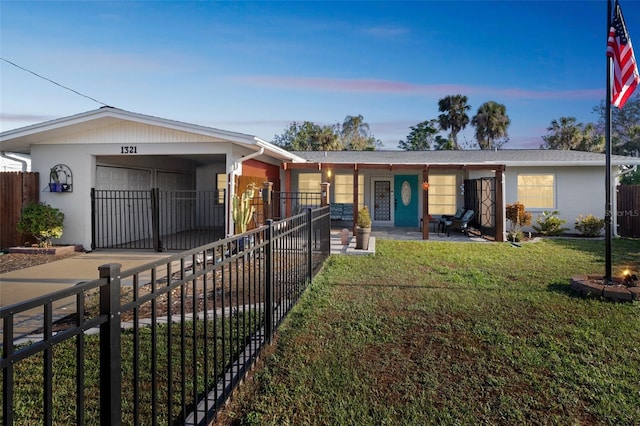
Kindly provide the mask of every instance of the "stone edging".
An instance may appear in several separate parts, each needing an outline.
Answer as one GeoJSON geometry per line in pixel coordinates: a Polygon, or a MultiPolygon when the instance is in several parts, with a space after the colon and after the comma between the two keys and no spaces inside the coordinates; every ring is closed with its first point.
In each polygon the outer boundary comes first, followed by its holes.
{"type": "Polygon", "coordinates": [[[70,254],[76,252],[76,248],[73,244],[68,246],[62,246],[40,247],[13,247],[9,248],[9,253],[30,254],[40,254],[53,255],[70,254]]]}
{"type": "Polygon", "coordinates": [[[603,298],[615,301],[627,301],[640,300],[640,287],[628,287],[622,283],[621,277],[613,277],[614,284],[610,285],[606,285],[593,282],[593,280],[603,279],[601,275],[579,275],[571,278],[570,283],[571,289],[583,296],[588,297],[594,297],[603,298]]]}

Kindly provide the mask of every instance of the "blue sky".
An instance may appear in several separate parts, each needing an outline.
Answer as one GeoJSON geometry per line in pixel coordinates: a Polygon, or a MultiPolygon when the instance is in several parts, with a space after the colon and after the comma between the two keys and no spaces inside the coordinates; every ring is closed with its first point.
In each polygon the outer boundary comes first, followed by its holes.
{"type": "MultiPolygon", "coordinates": [[[[504,104],[511,119],[509,148],[538,148],[552,120],[571,115],[583,123],[598,121],[592,110],[605,97],[606,1],[506,1],[248,2],[90,1],[61,2],[1,1],[0,56],[109,105],[135,112],[251,134],[270,141],[293,121],[312,121],[322,125],[342,122],[346,115],[363,115],[374,136],[382,141],[385,149],[396,149],[399,140],[405,139],[412,125],[438,116],[438,99],[457,93],[468,96],[472,117],[482,103],[491,100],[504,104]]],[[[0,61],[0,129],[6,130],[95,109],[101,105],[0,61]]],[[[632,41],[640,47],[640,0],[621,0],[621,5],[632,41]]],[[[460,142],[474,142],[472,126],[459,135],[460,142]]]]}

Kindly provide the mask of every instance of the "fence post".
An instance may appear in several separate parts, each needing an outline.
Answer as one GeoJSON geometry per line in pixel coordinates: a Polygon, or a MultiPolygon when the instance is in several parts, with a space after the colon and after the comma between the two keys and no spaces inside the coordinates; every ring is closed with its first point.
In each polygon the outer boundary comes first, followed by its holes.
{"type": "Polygon", "coordinates": [[[120,278],[121,264],[106,264],[99,267],[99,273],[100,279],[106,279],[106,284],[100,287],[100,316],[107,315],[107,322],[100,325],[100,425],[122,425],[122,417],[121,395],[122,391],[121,374],[121,334],[120,323],[121,313],[120,304],[121,282],[120,278]]]}
{"type": "Polygon", "coordinates": [[[263,210],[263,217],[265,221],[269,219],[273,219],[272,198],[272,192],[273,182],[264,182],[262,190],[263,210]]]}
{"type": "Polygon", "coordinates": [[[162,250],[160,238],[160,217],[159,210],[160,206],[159,199],[159,188],[152,188],[150,192],[151,198],[151,209],[152,229],[153,249],[157,252],[161,252],[162,250]]]}
{"type": "Polygon", "coordinates": [[[312,260],[313,248],[312,244],[313,242],[313,217],[312,208],[307,208],[307,213],[306,217],[308,230],[307,235],[307,260],[308,278],[310,284],[313,276],[313,264],[312,260]]]}
{"type": "Polygon", "coordinates": [[[266,222],[267,228],[265,231],[265,238],[266,242],[265,251],[265,318],[265,343],[271,345],[273,338],[274,315],[273,298],[273,274],[272,270],[273,254],[273,220],[269,218],[266,222]]]}

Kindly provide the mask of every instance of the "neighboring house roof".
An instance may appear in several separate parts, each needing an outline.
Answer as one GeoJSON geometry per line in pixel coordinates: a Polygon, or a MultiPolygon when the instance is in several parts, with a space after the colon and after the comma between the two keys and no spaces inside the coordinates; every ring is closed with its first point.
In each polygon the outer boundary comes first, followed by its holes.
{"type": "Polygon", "coordinates": [[[58,136],[63,135],[70,131],[81,131],[114,124],[120,121],[128,121],[171,129],[200,135],[215,139],[221,142],[229,142],[254,148],[256,151],[262,148],[271,155],[282,160],[294,162],[303,162],[301,158],[279,147],[252,135],[229,131],[188,123],[151,116],[127,111],[107,106],[98,109],[70,116],[7,131],[0,133],[1,151],[21,153],[29,153],[31,145],[41,143],[58,136]]]}
{"type": "MultiPolygon", "coordinates": [[[[600,153],[564,150],[545,150],[541,149],[533,150],[505,149],[503,150],[471,150],[451,151],[447,150],[419,151],[293,151],[296,155],[312,163],[356,164],[407,165],[430,164],[473,165],[497,164],[509,166],[605,166],[605,155],[600,153]]],[[[610,164],[618,166],[640,165],[640,158],[612,155],[610,164]]]]}

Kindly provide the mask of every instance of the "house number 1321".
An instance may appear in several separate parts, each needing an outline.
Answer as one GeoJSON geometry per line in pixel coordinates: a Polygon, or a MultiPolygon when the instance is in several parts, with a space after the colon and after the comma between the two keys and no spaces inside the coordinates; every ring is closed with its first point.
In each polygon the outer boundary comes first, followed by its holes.
{"type": "Polygon", "coordinates": [[[137,154],[137,146],[121,146],[121,154],[137,154]]]}

